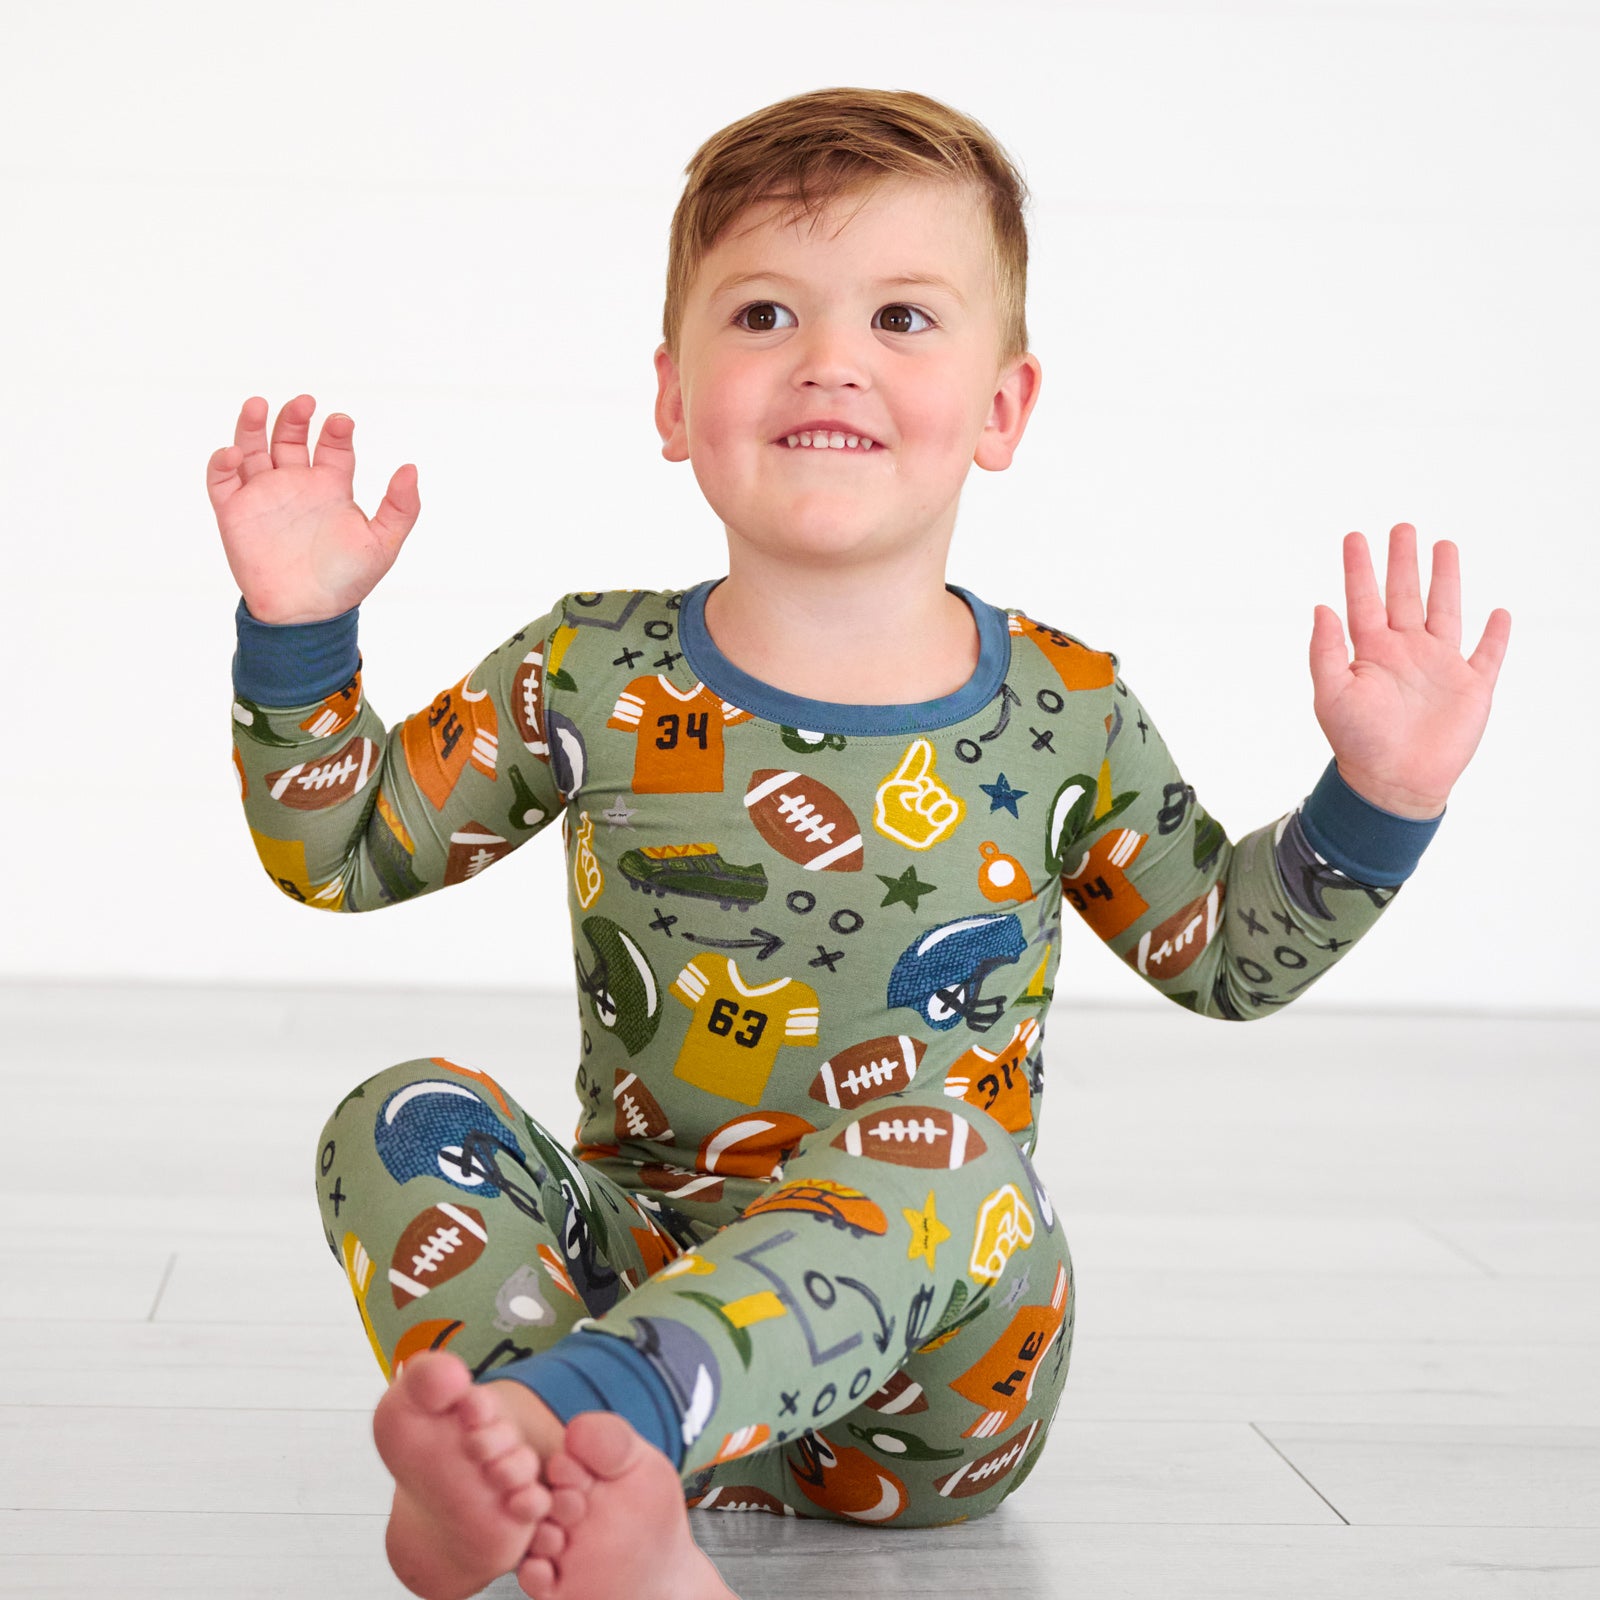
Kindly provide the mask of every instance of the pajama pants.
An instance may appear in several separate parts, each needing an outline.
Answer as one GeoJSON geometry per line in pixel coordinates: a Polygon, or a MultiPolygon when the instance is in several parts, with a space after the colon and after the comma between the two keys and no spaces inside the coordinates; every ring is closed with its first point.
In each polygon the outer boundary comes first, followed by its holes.
{"type": "Polygon", "coordinates": [[[348,1278],[370,1345],[387,1380],[418,1351],[449,1348],[483,1381],[582,1327],[624,1339],[649,1356],[679,1398],[686,1449],[680,1469],[688,1505],[907,1527],[953,1523],[988,1512],[1020,1485],[1039,1458],[1067,1376],[1074,1315],[1071,1263],[1061,1226],[1027,1157],[998,1122],[964,1104],[957,1113],[941,1085],[882,1097],[811,1132],[744,1207],[673,1201],[636,1177],[644,1168],[579,1161],[488,1076],[435,1057],[399,1063],[360,1084],[338,1105],[317,1142],[317,1191],[327,1242],[348,1278]]]}

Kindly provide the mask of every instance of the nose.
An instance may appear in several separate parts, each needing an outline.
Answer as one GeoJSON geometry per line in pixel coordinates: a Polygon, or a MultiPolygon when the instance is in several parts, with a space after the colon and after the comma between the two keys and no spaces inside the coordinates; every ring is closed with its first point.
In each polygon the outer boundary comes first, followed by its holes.
{"type": "Polygon", "coordinates": [[[840,319],[823,316],[813,320],[791,347],[796,353],[794,380],[797,387],[813,386],[826,389],[865,388],[870,386],[867,351],[871,336],[868,332],[848,326],[840,319]]]}

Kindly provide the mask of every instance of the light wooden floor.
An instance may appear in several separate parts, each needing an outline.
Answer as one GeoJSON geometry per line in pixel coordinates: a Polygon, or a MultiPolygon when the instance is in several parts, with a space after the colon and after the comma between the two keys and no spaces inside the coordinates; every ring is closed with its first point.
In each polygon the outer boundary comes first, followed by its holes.
{"type": "MultiPolygon", "coordinates": [[[[1041,1169],[1068,1230],[1078,1274],[1078,1329],[1066,1399],[1044,1463],[997,1515],[969,1526],[916,1534],[707,1514],[695,1529],[740,1596],[1073,1596],[1076,1600],[1595,1599],[1600,1584],[1600,1021],[1296,1015],[1240,1028],[1186,1016],[1061,1006],[1051,1016],[1041,1169]]],[[[389,1482],[370,1444],[369,1415],[382,1387],[340,1272],[325,1252],[310,1185],[312,1147],[324,1117],[355,1081],[394,1061],[439,1053],[499,1076],[536,1117],[569,1129],[577,1026],[573,999],[29,985],[0,988],[4,1254],[0,1259],[0,1596],[400,1597],[381,1552],[389,1482]]]]}

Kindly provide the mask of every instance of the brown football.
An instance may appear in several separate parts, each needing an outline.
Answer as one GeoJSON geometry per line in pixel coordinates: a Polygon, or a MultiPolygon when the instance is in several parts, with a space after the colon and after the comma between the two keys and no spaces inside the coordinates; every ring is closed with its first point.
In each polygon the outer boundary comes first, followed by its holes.
{"type": "Polygon", "coordinates": [[[815,1130],[812,1124],[790,1113],[758,1111],[733,1118],[708,1134],[699,1149],[699,1166],[706,1172],[765,1180],[781,1178],[783,1164],[804,1137],[815,1130]]]}
{"type": "Polygon", "coordinates": [[[1008,1476],[1022,1460],[1040,1425],[1036,1417],[1025,1433],[999,1445],[978,1459],[935,1481],[935,1485],[941,1496],[961,1498],[978,1494],[1008,1476]]]}
{"type": "Polygon", "coordinates": [[[510,852],[513,847],[508,840],[475,821],[469,821],[464,827],[452,833],[443,881],[444,885],[454,885],[468,880],[510,852]]]}
{"type": "Polygon", "coordinates": [[[658,1141],[672,1138],[672,1130],[659,1103],[651,1091],[633,1072],[618,1068],[615,1072],[613,1098],[616,1109],[616,1138],[619,1144],[628,1140],[658,1141]]]}
{"type": "Polygon", "coordinates": [[[330,808],[353,796],[362,789],[378,765],[379,751],[373,740],[358,735],[353,737],[335,753],[315,762],[297,764],[266,775],[270,797],[295,810],[312,811],[330,808]]]}
{"type": "Polygon", "coordinates": [[[712,1203],[720,1201],[723,1196],[724,1183],[721,1177],[670,1164],[645,1164],[639,1168],[639,1177],[644,1184],[676,1202],[693,1201],[712,1203]]]}
{"type": "Polygon", "coordinates": [[[862,864],[862,842],[858,823],[850,808],[831,788],[794,770],[760,769],[751,774],[744,801],[752,821],[766,842],[782,855],[810,870],[859,871],[862,864]]]}
{"type": "Polygon", "coordinates": [[[527,653],[517,668],[512,685],[511,708],[515,726],[526,748],[541,759],[548,761],[548,747],[541,721],[542,652],[536,648],[527,653]]]}
{"type": "Polygon", "coordinates": [[[928,1410],[929,1405],[922,1387],[900,1370],[895,1370],[877,1391],[866,1397],[864,1404],[873,1409],[888,1414],[914,1413],[928,1410]]]}
{"type": "Polygon", "coordinates": [[[482,1256],[488,1239],[482,1214],[471,1207],[441,1202],[418,1214],[405,1228],[397,1243],[388,1273],[395,1307],[403,1307],[465,1271],[482,1256]]]}
{"type": "Polygon", "coordinates": [[[909,1087],[927,1047],[922,1041],[905,1035],[875,1037],[839,1052],[821,1065],[810,1087],[810,1097],[836,1109],[851,1110],[868,1101],[909,1087]]]}
{"type": "Polygon", "coordinates": [[[869,1113],[846,1126],[832,1141],[833,1147],[851,1154],[905,1167],[953,1170],[982,1155],[987,1147],[980,1133],[964,1116],[946,1108],[921,1106],[899,1107],[889,1106],[869,1113]]]}

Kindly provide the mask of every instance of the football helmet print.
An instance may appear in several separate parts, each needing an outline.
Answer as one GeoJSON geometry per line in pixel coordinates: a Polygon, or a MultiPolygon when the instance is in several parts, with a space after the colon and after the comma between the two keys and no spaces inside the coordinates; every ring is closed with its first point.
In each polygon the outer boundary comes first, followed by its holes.
{"type": "Polygon", "coordinates": [[[931,1027],[945,1032],[964,1020],[972,1031],[985,1031],[999,1021],[1007,1005],[1004,997],[980,998],[984,978],[1000,966],[1016,962],[1028,947],[1018,917],[1013,913],[963,917],[937,926],[906,948],[892,969],[887,990],[887,1005],[915,1009],[931,1027]]]}
{"type": "Polygon", "coordinates": [[[574,951],[579,991],[588,998],[590,1011],[600,1026],[617,1037],[630,1057],[638,1055],[654,1038],[661,1016],[662,992],[656,973],[638,943],[614,921],[601,915],[589,915],[580,927],[593,953],[593,963],[586,971],[580,955],[574,951]]]}
{"type": "Polygon", "coordinates": [[[499,1174],[491,1151],[499,1149],[520,1165],[524,1156],[516,1137],[470,1088],[449,1081],[429,1080],[406,1085],[388,1095],[377,1116],[374,1136],[377,1153],[394,1181],[400,1185],[421,1176],[441,1177],[462,1190],[492,1198],[502,1191],[495,1181],[499,1174]]]}

